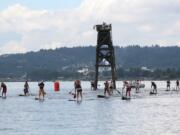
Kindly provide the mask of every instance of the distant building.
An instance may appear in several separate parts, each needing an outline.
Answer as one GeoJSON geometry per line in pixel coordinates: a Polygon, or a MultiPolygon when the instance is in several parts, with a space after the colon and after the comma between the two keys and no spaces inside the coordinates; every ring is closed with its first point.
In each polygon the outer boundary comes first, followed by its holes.
{"type": "Polygon", "coordinates": [[[140,68],[142,69],[140,70],[147,71],[153,72],[154,70],[148,68],[144,66],[140,68]]]}
{"type": "Polygon", "coordinates": [[[89,69],[87,68],[83,68],[76,71],[79,73],[82,73],[84,75],[88,75],[89,71],[89,69]]]}

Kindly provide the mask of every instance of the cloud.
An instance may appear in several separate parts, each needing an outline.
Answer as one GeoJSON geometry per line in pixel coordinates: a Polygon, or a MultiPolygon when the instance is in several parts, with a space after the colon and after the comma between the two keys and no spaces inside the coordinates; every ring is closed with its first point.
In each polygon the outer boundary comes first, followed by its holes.
{"type": "Polygon", "coordinates": [[[9,41],[9,42],[5,44],[5,45],[1,47],[0,52],[0,54],[15,53],[19,52],[17,53],[23,53],[27,51],[25,47],[24,49],[24,46],[20,46],[22,45],[18,43],[20,42],[13,41],[9,41]]]}
{"type": "Polygon", "coordinates": [[[69,47],[83,45],[96,45],[96,37],[97,33],[92,26],[103,22],[112,23],[113,29],[113,42],[115,45],[119,45],[123,46],[131,44],[138,44],[145,45],[160,44],[164,46],[171,45],[179,44],[180,42],[178,35],[180,35],[180,0],[165,0],[167,1],[159,0],[160,1],[154,0],[105,0],[107,1],[101,0],[82,0],[82,2],[79,6],[72,9],[55,11],[41,10],[34,10],[20,4],[13,5],[8,7],[0,12],[0,35],[7,36],[6,40],[0,39],[0,50],[2,50],[0,54],[5,53],[13,53],[31,51],[31,50],[36,51],[42,48],[53,48],[65,46],[69,47]]]}

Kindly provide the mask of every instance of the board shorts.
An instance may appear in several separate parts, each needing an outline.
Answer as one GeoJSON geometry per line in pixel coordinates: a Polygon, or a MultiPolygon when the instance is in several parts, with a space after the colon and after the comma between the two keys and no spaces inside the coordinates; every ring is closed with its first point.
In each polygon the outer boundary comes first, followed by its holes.
{"type": "Polygon", "coordinates": [[[82,92],[82,88],[77,88],[77,90],[76,88],[77,92],[82,92]]]}
{"type": "Polygon", "coordinates": [[[7,89],[3,89],[2,92],[2,93],[6,93],[7,91],[7,89]]]}
{"type": "Polygon", "coordinates": [[[26,87],[24,90],[24,93],[28,93],[28,89],[26,87]]]}
{"type": "Polygon", "coordinates": [[[44,89],[39,89],[39,92],[45,94],[44,89]]]}
{"type": "Polygon", "coordinates": [[[131,91],[131,88],[127,88],[127,91],[131,91]]]}
{"type": "Polygon", "coordinates": [[[105,91],[109,91],[109,89],[108,88],[104,88],[105,91]]]}

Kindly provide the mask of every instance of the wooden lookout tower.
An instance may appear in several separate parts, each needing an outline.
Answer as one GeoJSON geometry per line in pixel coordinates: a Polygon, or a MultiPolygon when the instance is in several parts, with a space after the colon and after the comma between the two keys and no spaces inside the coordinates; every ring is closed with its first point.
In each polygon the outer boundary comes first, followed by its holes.
{"type": "Polygon", "coordinates": [[[107,25],[108,24],[104,23],[100,25],[96,25],[95,28],[96,29],[98,33],[97,38],[96,55],[95,75],[95,79],[94,86],[95,84],[95,89],[97,89],[99,73],[99,67],[109,67],[111,70],[112,80],[114,88],[115,90],[116,86],[116,71],[115,60],[114,49],[112,41],[112,29],[111,24],[107,25]]]}

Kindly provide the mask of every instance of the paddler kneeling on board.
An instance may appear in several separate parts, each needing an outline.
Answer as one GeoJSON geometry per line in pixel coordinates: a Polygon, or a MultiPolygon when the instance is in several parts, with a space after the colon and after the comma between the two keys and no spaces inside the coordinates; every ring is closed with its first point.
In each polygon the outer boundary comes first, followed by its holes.
{"type": "Polygon", "coordinates": [[[82,101],[82,89],[80,80],[76,80],[74,83],[75,90],[75,94],[77,98],[77,102],[78,100],[79,102],[79,97],[81,97],[81,99],[80,101],[82,101]]]}
{"type": "Polygon", "coordinates": [[[104,86],[105,86],[104,89],[104,95],[105,97],[107,92],[108,96],[110,96],[109,83],[108,81],[105,81],[104,86]]]}
{"type": "Polygon", "coordinates": [[[45,85],[43,81],[42,81],[38,84],[39,88],[39,99],[41,99],[41,94],[43,98],[44,101],[45,92],[44,89],[44,85],[45,85]]]}
{"type": "Polygon", "coordinates": [[[126,97],[128,98],[129,97],[130,99],[131,95],[131,88],[130,84],[126,81],[124,81],[124,84],[123,89],[126,88],[126,97]]]}
{"type": "Polygon", "coordinates": [[[2,98],[6,98],[7,88],[6,84],[3,82],[1,84],[0,92],[2,88],[2,98]]]}

